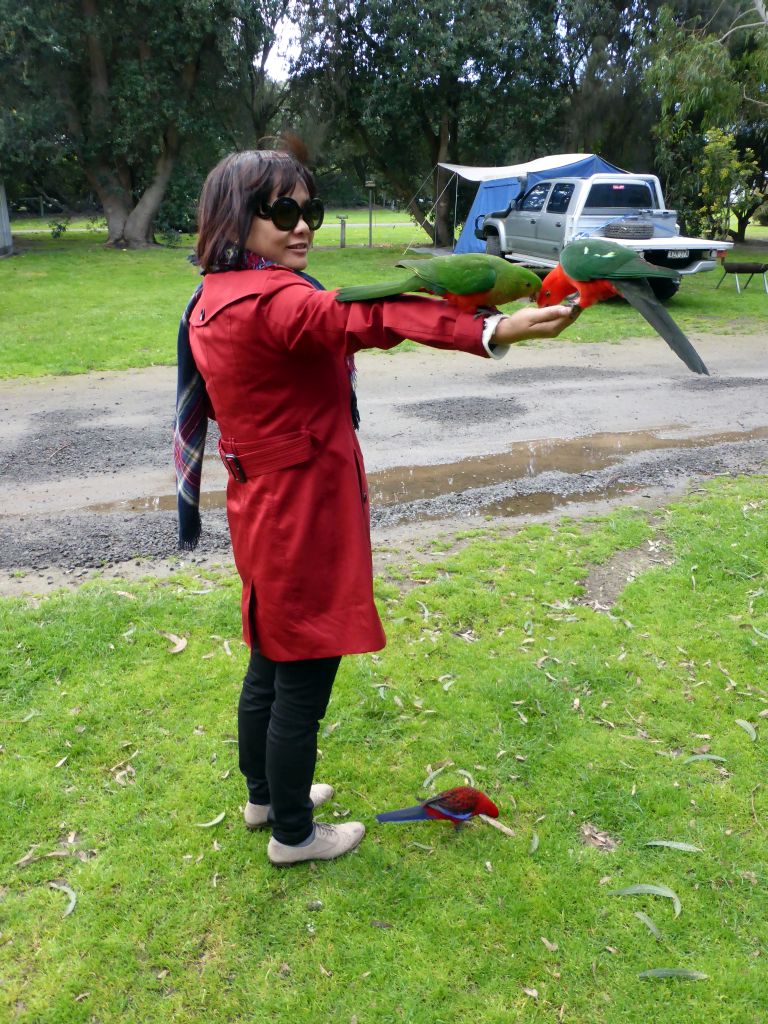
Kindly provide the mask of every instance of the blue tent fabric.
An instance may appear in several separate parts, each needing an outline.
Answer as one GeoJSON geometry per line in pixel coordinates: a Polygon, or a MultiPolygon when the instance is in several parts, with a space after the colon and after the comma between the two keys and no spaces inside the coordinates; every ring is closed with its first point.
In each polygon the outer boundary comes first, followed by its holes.
{"type": "Polygon", "coordinates": [[[525,175],[488,180],[481,182],[454,251],[458,253],[485,252],[485,244],[473,234],[478,216],[505,210],[519,195],[524,184],[525,190],[529,189],[539,181],[548,180],[554,177],[587,177],[597,173],[628,173],[593,154],[587,158],[565,165],[544,170],[527,172],[525,175]]]}

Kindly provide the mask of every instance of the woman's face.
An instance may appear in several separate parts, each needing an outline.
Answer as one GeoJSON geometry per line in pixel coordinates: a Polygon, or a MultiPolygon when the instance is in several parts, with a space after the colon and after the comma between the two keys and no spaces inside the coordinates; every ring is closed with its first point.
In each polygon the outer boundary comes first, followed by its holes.
{"type": "MultiPolygon", "coordinates": [[[[294,270],[303,270],[307,265],[307,257],[314,235],[302,217],[291,231],[280,230],[268,219],[254,216],[246,241],[247,249],[271,261],[294,270]]],[[[299,183],[288,196],[302,206],[310,199],[309,194],[303,183],[299,183]]],[[[270,198],[271,204],[279,197],[279,193],[275,191],[270,198]]]]}

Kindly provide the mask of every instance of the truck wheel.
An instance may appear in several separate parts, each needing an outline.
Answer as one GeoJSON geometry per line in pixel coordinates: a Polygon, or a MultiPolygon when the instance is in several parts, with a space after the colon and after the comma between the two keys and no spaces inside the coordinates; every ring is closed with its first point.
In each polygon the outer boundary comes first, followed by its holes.
{"type": "Polygon", "coordinates": [[[654,294],[661,302],[665,302],[672,298],[678,291],[680,287],[680,281],[666,278],[649,278],[648,282],[654,294]]]}
{"type": "Polygon", "coordinates": [[[501,257],[501,249],[499,235],[488,235],[485,240],[486,244],[486,254],[501,257]]]}

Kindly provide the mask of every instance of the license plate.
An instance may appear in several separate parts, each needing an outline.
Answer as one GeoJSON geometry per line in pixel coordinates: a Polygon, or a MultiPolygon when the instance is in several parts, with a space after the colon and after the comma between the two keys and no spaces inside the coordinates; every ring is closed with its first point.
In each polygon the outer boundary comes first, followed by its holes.
{"type": "Polygon", "coordinates": [[[675,250],[668,250],[667,257],[671,259],[681,259],[689,257],[689,249],[677,249],[675,250]]]}

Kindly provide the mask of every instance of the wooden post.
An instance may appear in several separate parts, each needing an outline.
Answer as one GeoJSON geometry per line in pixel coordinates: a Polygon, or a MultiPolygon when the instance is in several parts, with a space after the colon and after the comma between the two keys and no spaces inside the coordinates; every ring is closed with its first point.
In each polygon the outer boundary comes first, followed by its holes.
{"type": "Polygon", "coordinates": [[[0,179],[0,257],[11,255],[13,251],[13,247],[5,188],[2,179],[0,179]]]}

